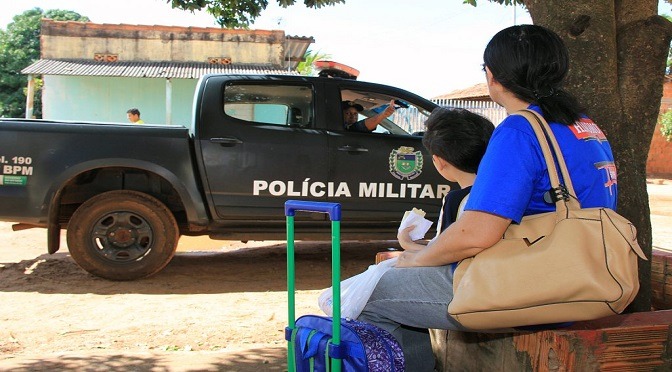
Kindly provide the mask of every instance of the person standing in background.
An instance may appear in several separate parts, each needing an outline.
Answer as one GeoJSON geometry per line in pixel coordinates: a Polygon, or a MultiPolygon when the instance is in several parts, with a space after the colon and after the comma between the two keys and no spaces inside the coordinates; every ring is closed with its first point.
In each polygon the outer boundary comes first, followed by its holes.
{"type": "Polygon", "coordinates": [[[144,122],[140,117],[140,111],[136,108],[132,108],[127,111],[127,117],[130,122],[134,124],[144,124],[144,122]]]}

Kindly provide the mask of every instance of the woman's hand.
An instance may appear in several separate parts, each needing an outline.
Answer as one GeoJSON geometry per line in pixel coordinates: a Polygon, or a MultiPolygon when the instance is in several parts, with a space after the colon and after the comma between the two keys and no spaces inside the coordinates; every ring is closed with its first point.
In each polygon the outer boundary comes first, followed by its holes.
{"type": "Polygon", "coordinates": [[[415,230],[415,225],[412,225],[399,231],[397,236],[400,246],[407,252],[417,252],[427,247],[425,245],[414,242],[410,236],[411,231],[415,230]]]}
{"type": "Polygon", "coordinates": [[[413,242],[411,238],[410,237],[410,232],[414,230],[416,226],[414,224],[403,229],[398,231],[397,240],[398,238],[399,242],[402,246],[406,243],[406,244],[411,243],[413,242]]]}
{"type": "Polygon", "coordinates": [[[412,225],[399,231],[397,237],[400,245],[404,250],[409,251],[416,251],[420,250],[426,246],[414,242],[410,236],[411,231],[415,230],[416,225],[412,225]]]}

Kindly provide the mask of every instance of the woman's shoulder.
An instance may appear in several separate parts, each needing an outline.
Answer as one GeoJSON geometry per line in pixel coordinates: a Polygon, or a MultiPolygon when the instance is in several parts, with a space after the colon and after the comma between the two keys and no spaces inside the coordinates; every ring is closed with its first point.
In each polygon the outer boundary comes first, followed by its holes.
{"type": "Polygon", "coordinates": [[[508,135],[522,135],[535,137],[534,132],[528,120],[524,117],[516,113],[512,113],[505,118],[495,129],[495,134],[503,135],[505,132],[508,135]]]}
{"type": "Polygon", "coordinates": [[[528,121],[526,118],[517,112],[514,112],[509,115],[501,122],[500,126],[504,124],[508,126],[514,126],[523,124],[527,124],[529,127],[528,121]]]}
{"type": "MultiPolygon", "coordinates": [[[[497,128],[510,129],[521,132],[533,137],[536,137],[531,123],[523,116],[514,112],[505,118],[497,128]]],[[[587,127],[595,128],[597,127],[589,118],[582,114],[580,121],[570,126],[555,122],[547,122],[555,134],[560,130],[569,130],[578,125],[583,125],[587,127]]],[[[527,110],[532,110],[540,114],[542,113],[538,106],[530,105],[527,110]]]]}

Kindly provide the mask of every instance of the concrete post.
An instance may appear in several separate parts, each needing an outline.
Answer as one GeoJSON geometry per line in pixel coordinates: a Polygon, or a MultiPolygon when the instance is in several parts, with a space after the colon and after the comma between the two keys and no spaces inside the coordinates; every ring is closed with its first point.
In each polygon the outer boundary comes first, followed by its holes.
{"type": "Polygon", "coordinates": [[[166,81],[166,124],[171,125],[172,123],[172,82],[170,78],[167,78],[166,81]]]}
{"type": "Polygon", "coordinates": [[[29,119],[33,118],[34,104],[34,98],[35,82],[34,75],[30,74],[29,73],[28,78],[27,93],[25,118],[29,119]]]}

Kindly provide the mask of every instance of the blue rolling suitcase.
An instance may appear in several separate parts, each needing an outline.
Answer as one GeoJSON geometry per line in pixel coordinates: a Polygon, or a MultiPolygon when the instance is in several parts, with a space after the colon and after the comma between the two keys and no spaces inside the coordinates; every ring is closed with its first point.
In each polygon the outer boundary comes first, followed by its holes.
{"type": "Polygon", "coordinates": [[[340,314],[340,231],[341,209],[340,204],[334,203],[299,201],[290,200],[285,203],[285,213],[287,221],[287,276],[288,298],[288,326],[285,332],[285,337],[288,342],[288,372],[316,371],[389,372],[404,371],[404,360],[403,353],[398,343],[390,333],[375,326],[357,320],[341,319],[340,314]],[[332,277],[333,299],[333,318],[314,315],[304,315],[296,320],[295,316],[294,216],[296,211],[316,212],[329,214],[332,226],[332,277]]]}

